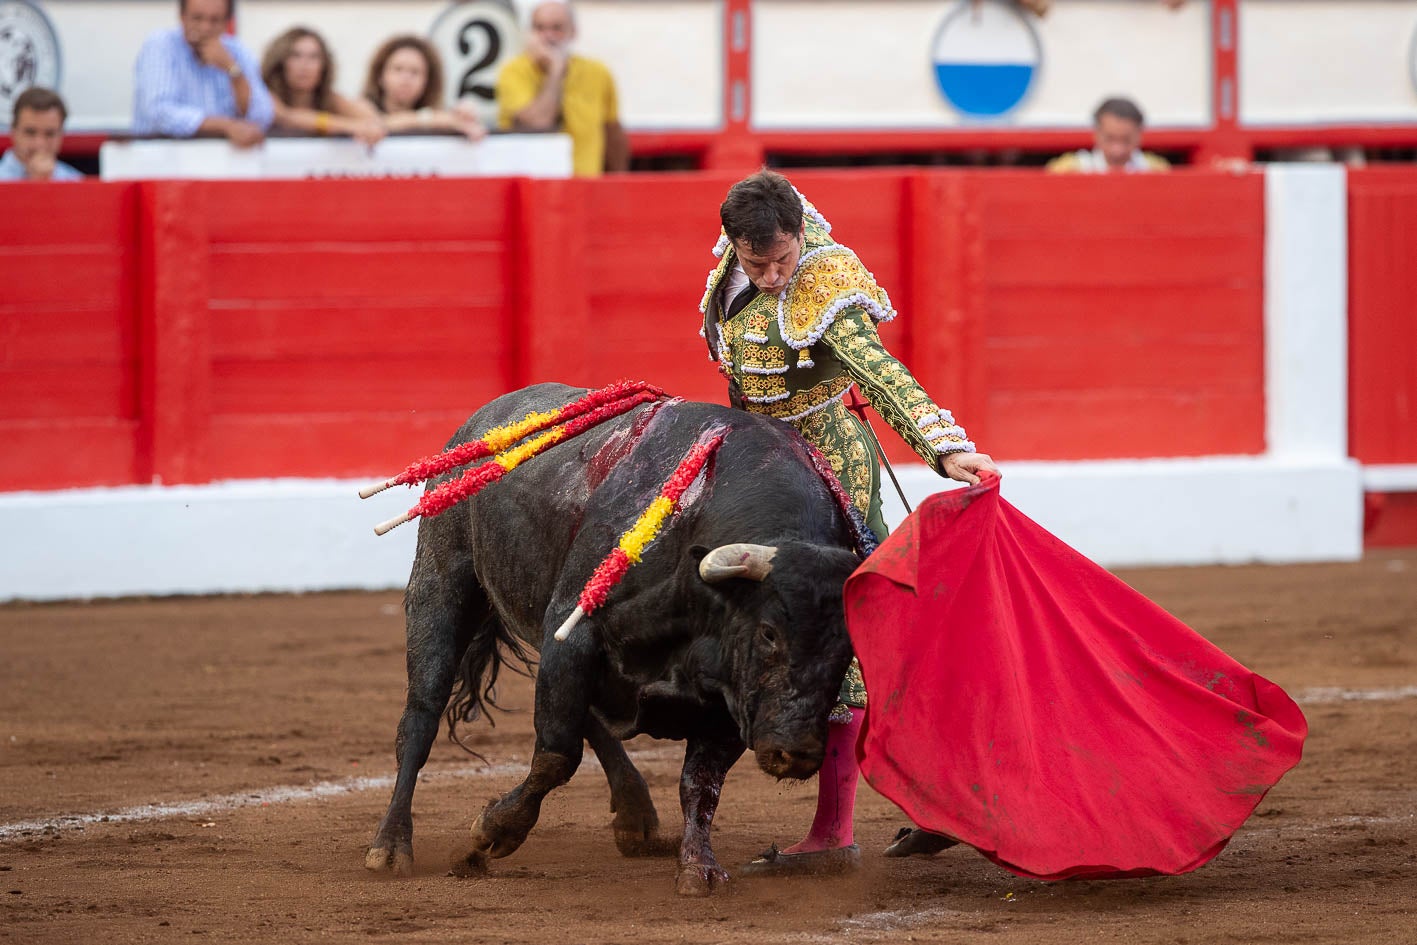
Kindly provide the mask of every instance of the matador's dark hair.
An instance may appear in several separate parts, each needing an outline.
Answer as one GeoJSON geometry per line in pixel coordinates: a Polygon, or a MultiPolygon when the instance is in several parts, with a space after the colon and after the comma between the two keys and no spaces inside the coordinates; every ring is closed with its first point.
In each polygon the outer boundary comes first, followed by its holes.
{"type": "Polygon", "coordinates": [[[731,240],[746,243],[755,254],[768,251],[782,234],[795,235],[800,232],[803,224],[803,211],[801,199],[789,181],[781,175],[769,170],[763,170],[735,184],[720,207],[720,218],[725,232],[731,240]]]}

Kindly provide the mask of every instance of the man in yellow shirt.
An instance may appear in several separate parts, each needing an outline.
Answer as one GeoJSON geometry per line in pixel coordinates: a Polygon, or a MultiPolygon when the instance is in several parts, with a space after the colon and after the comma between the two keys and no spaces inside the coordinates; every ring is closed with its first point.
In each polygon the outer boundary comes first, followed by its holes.
{"type": "Polygon", "coordinates": [[[1121,172],[1129,173],[1166,171],[1170,169],[1169,163],[1162,157],[1142,150],[1141,145],[1144,123],[1144,117],[1139,107],[1128,98],[1110,98],[1101,103],[1094,114],[1094,147],[1073,152],[1056,157],[1047,164],[1046,170],[1057,173],[1098,173],[1121,172]]]}
{"type": "Polygon", "coordinates": [[[530,28],[525,51],[509,61],[500,72],[496,86],[500,129],[526,131],[564,131],[572,138],[574,175],[598,176],[604,172],[628,170],[629,142],[619,120],[615,83],[605,64],[573,53],[570,46],[576,35],[574,13],[566,0],[546,0],[532,7],[530,28]]]}

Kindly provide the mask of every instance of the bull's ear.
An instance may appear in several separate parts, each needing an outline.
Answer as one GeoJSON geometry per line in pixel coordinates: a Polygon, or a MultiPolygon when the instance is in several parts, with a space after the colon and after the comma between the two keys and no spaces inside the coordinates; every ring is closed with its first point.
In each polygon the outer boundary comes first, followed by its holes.
{"type": "Polygon", "coordinates": [[[689,553],[696,568],[711,549],[706,546],[695,544],[690,546],[689,553]]]}

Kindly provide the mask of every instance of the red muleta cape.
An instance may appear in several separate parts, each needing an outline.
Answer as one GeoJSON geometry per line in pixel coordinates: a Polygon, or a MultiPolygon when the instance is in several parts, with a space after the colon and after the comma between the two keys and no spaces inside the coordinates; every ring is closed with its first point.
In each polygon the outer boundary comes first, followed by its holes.
{"type": "Polygon", "coordinates": [[[845,586],[847,621],[871,700],[858,753],[866,780],[924,828],[957,837],[1015,874],[1049,880],[1175,874],[1194,870],[1214,857],[1282,775],[1299,762],[1308,725],[1298,707],[1278,686],[1251,672],[1175,618],[1037,525],[1000,497],[998,476],[989,476],[980,485],[931,496],[859,567],[845,586]]]}

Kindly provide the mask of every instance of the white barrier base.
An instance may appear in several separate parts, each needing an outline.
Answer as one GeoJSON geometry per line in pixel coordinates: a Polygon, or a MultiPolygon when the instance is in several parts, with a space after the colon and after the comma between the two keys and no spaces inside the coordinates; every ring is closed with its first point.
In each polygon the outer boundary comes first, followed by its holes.
{"type": "Polygon", "coordinates": [[[407,524],[379,539],[372,527],[405,511],[417,501],[422,492],[399,487],[362,502],[356,491],[369,482],[333,480],[248,480],[200,486],[136,487],[0,494],[0,528],[7,537],[0,554],[0,599],[36,600],[124,596],[402,587],[407,581],[416,541],[417,523],[407,524]]]}
{"type": "MultiPolygon", "coordinates": [[[[45,600],[150,595],[402,588],[408,580],[418,526],[412,522],[379,539],[372,526],[408,509],[421,492],[397,487],[363,502],[355,495],[363,480],[261,480],[178,487],[133,487],[0,495],[0,600],[45,600]]],[[[1223,458],[1075,463],[1010,463],[1004,468],[1003,495],[1026,514],[1099,563],[1110,566],[1357,560],[1362,554],[1362,472],[1356,463],[1283,463],[1267,458],[1223,458]]],[[[896,469],[913,504],[948,484],[919,464],[896,469]]],[[[883,486],[888,522],[898,523],[903,513],[888,481],[883,486]]]]}
{"type": "MultiPolygon", "coordinates": [[[[1254,457],[1214,457],[1210,458],[1057,463],[1019,462],[1004,464],[1001,495],[1035,521],[1095,561],[1108,567],[1340,561],[1358,560],[1362,555],[1363,487],[1357,462],[1283,461],[1254,457]]],[[[920,464],[896,470],[912,507],[942,486],[942,480],[920,464]]],[[[904,516],[898,499],[888,481],[882,486],[886,520],[893,526],[904,516]]]]}

